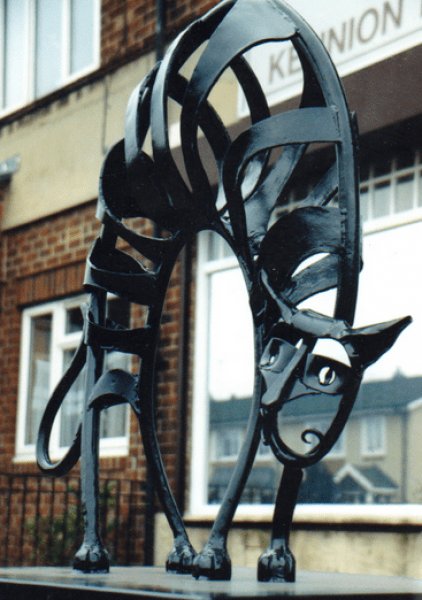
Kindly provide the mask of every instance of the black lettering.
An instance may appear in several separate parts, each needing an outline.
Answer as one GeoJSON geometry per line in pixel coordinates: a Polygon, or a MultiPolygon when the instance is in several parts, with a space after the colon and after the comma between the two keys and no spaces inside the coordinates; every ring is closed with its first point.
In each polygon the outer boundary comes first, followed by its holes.
{"type": "Polygon", "coordinates": [[[328,52],[331,53],[333,49],[333,43],[335,43],[340,53],[344,52],[345,48],[346,40],[346,22],[343,22],[342,27],[341,40],[337,35],[336,31],[334,29],[330,28],[328,32],[328,52]]]}
{"type": "Polygon", "coordinates": [[[283,70],[280,63],[283,55],[286,49],[282,49],[277,55],[272,54],[270,55],[269,78],[269,83],[273,83],[274,73],[276,73],[281,78],[285,77],[283,70]]]}
{"type": "Polygon", "coordinates": [[[377,31],[379,23],[379,18],[378,13],[375,8],[370,8],[362,15],[359,21],[357,35],[360,42],[365,43],[369,42],[375,35],[377,31]],[[373,27],[365,33],[364,28],[365,22],[367,25],[369,22],[369,27],[373,27]],[[372,23],[368,21],[368,17],[372,17],[372,23]]]}
{"type": "Polygon", "coordinates": [[[402,16],[403,0],[399,0],[398,9],[397,13],[395,15],[389,1],[384,3],[383,16],[382,33],[385,34],[387,29],[387,19],[388,15],[389,15],[397,28],[401,26],[402,16]]]}
{"type": "Polygon", "coordinates": [[[355,23],[354,18],[351,18],[349,24],[349,44],[348,46],[350,51],[353,47],[354,35],[354,25],[355,23]]]}

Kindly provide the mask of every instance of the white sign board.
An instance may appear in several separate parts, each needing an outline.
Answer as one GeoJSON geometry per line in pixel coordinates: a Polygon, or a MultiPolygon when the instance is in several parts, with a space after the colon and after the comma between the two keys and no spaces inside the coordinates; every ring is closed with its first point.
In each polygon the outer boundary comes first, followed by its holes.
{"type": "MultiPolygon", "coordinates": [[[[289,4],[307,21],[323,41],[335,64],[341,77],[357,71],[422,43],[422,0],[290,0],[289,4]]],[[[258,75],[270,106],[300,94],[302,82],[299,60],[290,43],[265,44],[248,52],[248,59],[258,75]]],[[[246,106],[243,94],[239,94],[239,116],[246,115],[246,106]]]]}

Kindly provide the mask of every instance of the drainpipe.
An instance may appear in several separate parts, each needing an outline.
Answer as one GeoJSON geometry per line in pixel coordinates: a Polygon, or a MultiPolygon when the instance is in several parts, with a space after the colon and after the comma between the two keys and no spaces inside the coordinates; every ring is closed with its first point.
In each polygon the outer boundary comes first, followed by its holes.
{"type": "MultiPolygon", "coordinates": [[[[155,512],[155,489],[151,471],[147,463],[146,486],[145,519],[144,542],[144,566],[151,566],[154,564],[155,512]]],[[[161,61],[164,55],[166,32],[166,0],[156,0],[156,31],[155,54],[156,62],[161,61]]],[[[161,228],[154,222],[153,231],[153,237],[161,237],[161,228]]]]}
{"type": "Polygon", "coordinates": [[[167,11],[166,0],[157,0],[156,9],[156,42],[155,49],[156,61],[161,61],[164,55],[165,42],[166,34],[166,13],[167,11]]]}

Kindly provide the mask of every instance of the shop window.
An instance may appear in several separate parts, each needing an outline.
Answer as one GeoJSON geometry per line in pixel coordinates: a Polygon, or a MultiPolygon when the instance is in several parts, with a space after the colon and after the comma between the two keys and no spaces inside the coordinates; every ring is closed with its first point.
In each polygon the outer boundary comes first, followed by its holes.
{"type": "Polygon", "coordinates": [[[387,452],[386,443],[386,420],[384,415],[369,415],[362,418],[361,427],[361,447],[363,456],[383,455],[387,452]]]}
{"type": "MultiPolygon", "coordinates": [[[[69,364],[82,336],[83,320],[80,307],[85,298],[81,297],[47,304],[27,309],[23,312],[22,329],[19,404],[18,412],[16,460],[35,460],[35,447],[40,421],[49,397],[69,364]]],[[[83,369],[63,402],[51,440],[51,453],[54,458],[59,457],[72,442],[78,426],[84,400],[84,390],[85,372],[83,369]]],[[[116,455],[126,454],[128,450],[128,412],[126,406],[120,405],[101,412],[100,448],[101,454],[116,455]]],[[[108,312],[111,319],[126,328],[129,324],[129,303],[116,297],[111,297],[108,302],[108,312]]],[[[117,352],[111,352],[106,355],[106,368],[130,368],[130,356],[117,352]]]]}
{"type": "Polygon", "coordinates": [[[100,0],[0,0],[0,26],[2,43],[0,50],[0,110],[11,111],[47,94],[96,68],[99,62],[99,14],[100,0]]]}

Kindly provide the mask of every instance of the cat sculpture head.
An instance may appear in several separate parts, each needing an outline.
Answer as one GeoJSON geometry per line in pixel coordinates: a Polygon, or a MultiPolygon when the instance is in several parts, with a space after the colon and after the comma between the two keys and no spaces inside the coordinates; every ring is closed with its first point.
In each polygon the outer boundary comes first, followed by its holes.
{"type": "Polygon", "coordinates": [[[353,329],[344,321],[309,310],[301,310],[279,301],[283,313],[279,321],[272,327],[261,359],[260,366],[266,389],[262,396],[261,403],[264,442],[270,445],[277,458],[284,463],[293,463],[299,468],[312,465],[326,455],[337,440],[353,407],[365,369],[379,359],[394,343],[399,335],[412,320],[408,317],[366,327],[353,329]],[[316,403],[327,400],[336,405],[336,413],[329,428],[324,434],[318,430],[308,429],[302,433],[302,439],[307,443],[310,433],[318,439],[317,444],[308,452],[301,454],[293,450],[284,442],[280,433],[278,414],[286,403],[304,398],[316,403]],[[344,358],[338,359],[319,351],[321,341],[329,340],[344,348],[344,358]]]}

